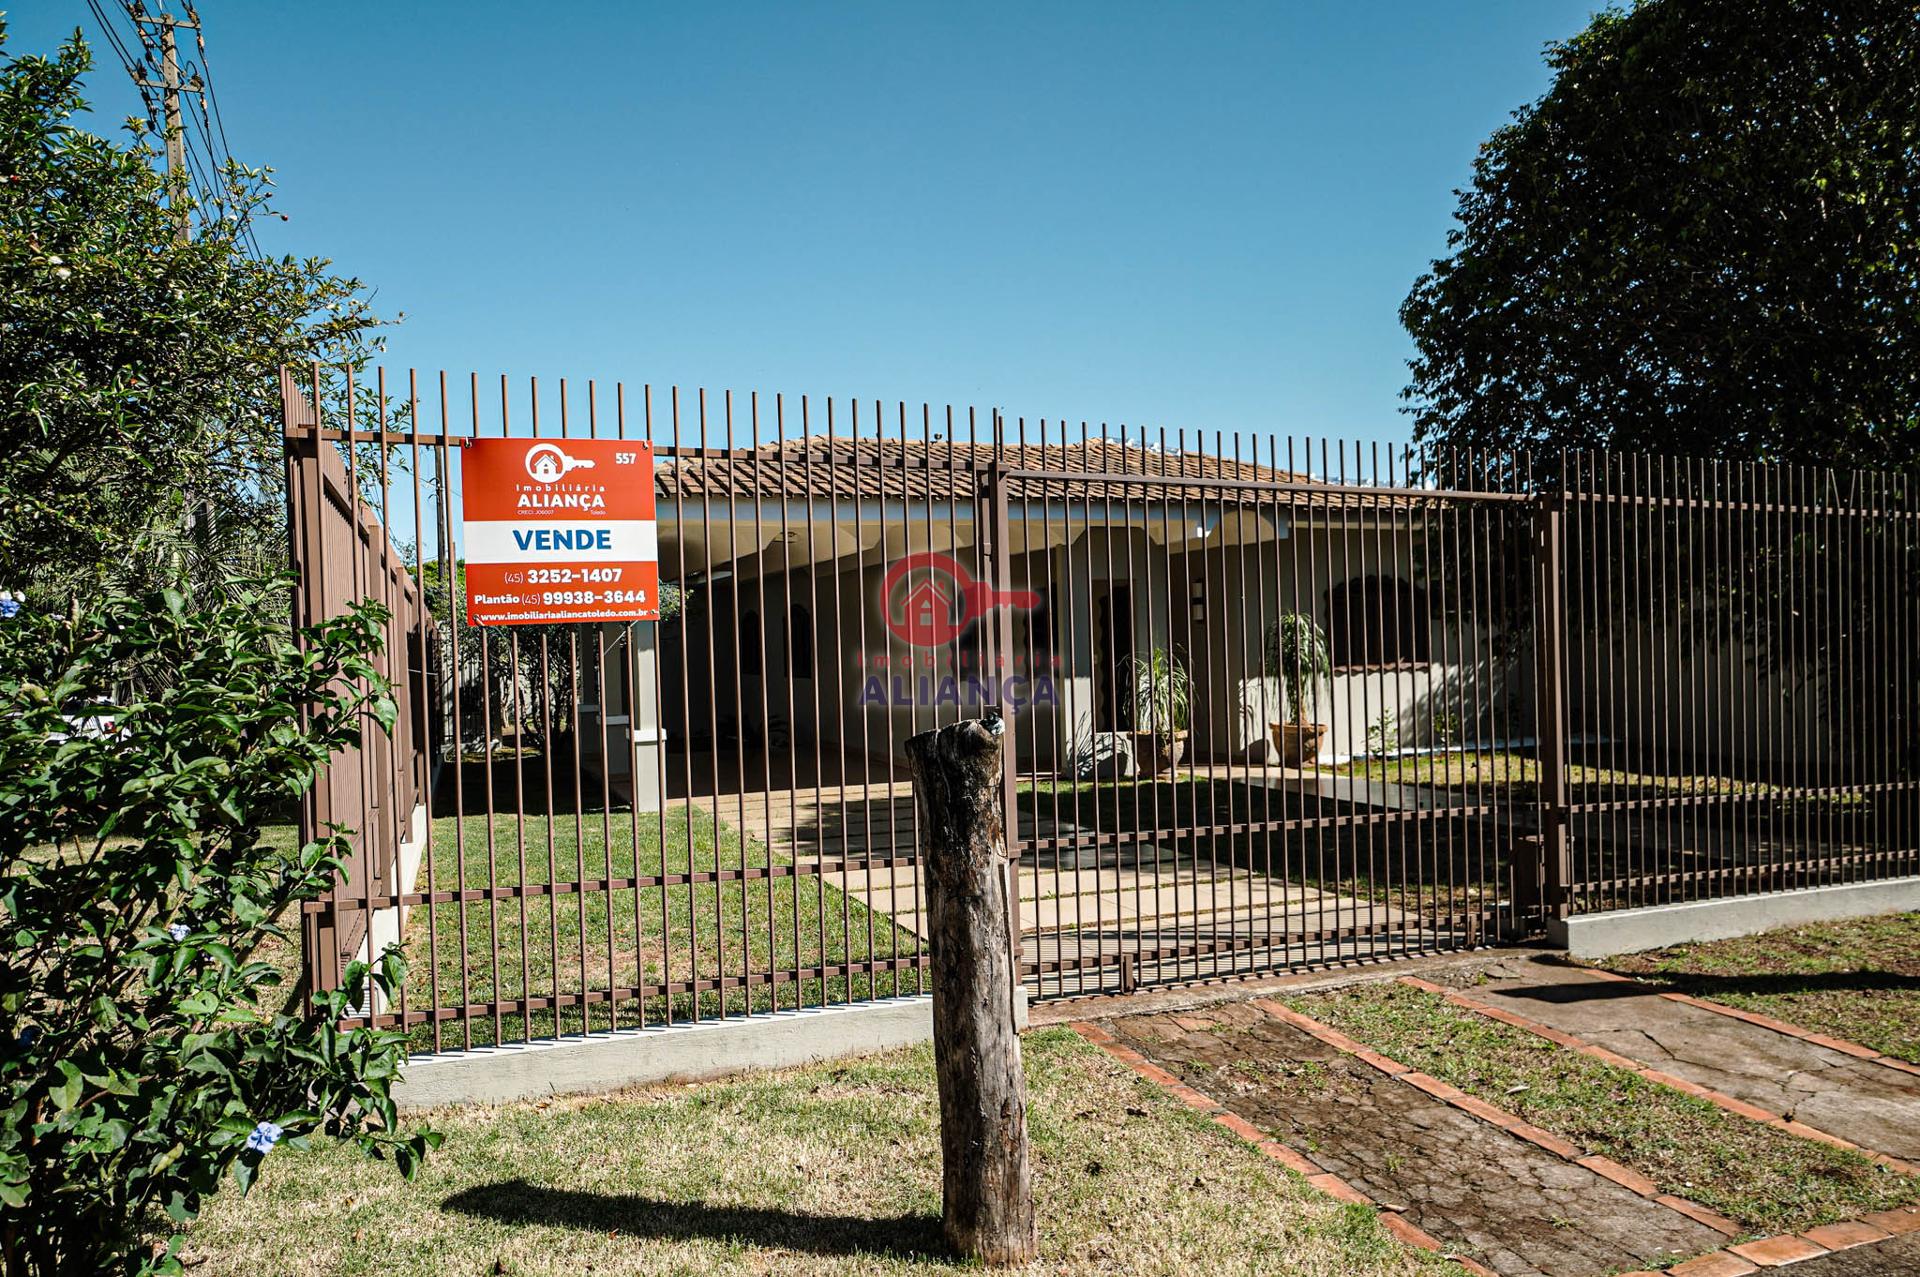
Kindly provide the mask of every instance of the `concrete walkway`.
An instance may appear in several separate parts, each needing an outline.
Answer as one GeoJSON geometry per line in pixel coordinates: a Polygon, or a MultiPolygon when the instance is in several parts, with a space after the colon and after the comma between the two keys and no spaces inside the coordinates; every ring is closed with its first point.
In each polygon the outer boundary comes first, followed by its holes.
{"type": "MultiPolygon", "coordinates": [[[[1513,1277],[1580,1277],[1670,1270],[1674,1277],[1743,1277],[1785,1264],[1802,1277],[1920,1273],[1920,1208],[1900,1207],[1775,1236],[1744,1235],[1740,1224],[1659,1185],[1641,1172],[1559,1138],[1278,1002],[1257,998],[1123,1012],[1117,999],[1098,1023],[1075,1023],[1088,1039],[1335,1197],[1371,1206],[1402,1241],[1461,1258],[1470,1271],[1513,1277]]],[[[1425,979],[1401,978],[1478,1010],[1705,1098],[1745,1118],[1809,1139],[1855,1145],[1893,1169],[1920,1174],[1908,1161],[1920,1140],[1920,1077],[1848,1042],[1752,1020],[1544,955],[1512,952],[1429,964],[1425,979]]]]}
{"type": "MultiPolygon", "coordinates": [[[[1030,851],[1017,868],[1020,920],[1027,957],[1058,973],[1038,979],[1038,993],[1091,992],[1119,986],[1118,954],[1136,956],[1135,978],[1142,983],[1255,970],[1292,960],[1322,963],[1365,952],[1392,936],[1406,949],[1437,944],[1431,923],[1382,901],[1329,891],[1197,855],[1189,848],[1160,845],[1149,835],[1120,845],[1030,851]],[[1207,960],[1150,955],[1209,950],[1207,960]]],[[[694,805],[795,860],[852,861],[915,857],[917,819],[910,781],[894,780],[694,797],[694,805]]],[[[819,877],[922,939],[927,936],[926,891],[917,863],[878,868],[830,869],[819,877]]],[[[1092,832],[1046,813],[1021,812],[1022,837],[1083,835],[1092,832]]],[[[1311,792],[1354,799],[1352,780],[1308,777],[1311,792]]],[[[1182,779],[1228,779],[1228,767],[1182,768],[1182,779]]],[[[1264,774],[1275,789],[1300,785],[1303,776],[1273,768],[1264,774]]],[[[1234,767],[1235,782],[1258,782],[1263,772],[1234,767]]],[[[1177,843],[1172,830],[1157,835],[1177,843]]]]}
{"type": "Polygon", "coordinates": [[[1723,1246],[1726,1236],[1564,1156],[1559,1156],[1352,1057],[1247,1003],[1229,1003],[1190,1012],[1120,1019],[1106,1025],[1117,1039],[1238,1115],[1449,1247],[1508,1277],[1572,1277],[1649,1268],[1723,1246]]]}
{"type": "Polygon", "coordinates": [[[1481,969],[1461,990],[1476,999],[1584,1039],[1625,1057],[1894,1158],[1920,1162],[1920,1077],[1664,996],[1653,986],[1607,978],[1541,955],[1515,955],[1481,969]]]}

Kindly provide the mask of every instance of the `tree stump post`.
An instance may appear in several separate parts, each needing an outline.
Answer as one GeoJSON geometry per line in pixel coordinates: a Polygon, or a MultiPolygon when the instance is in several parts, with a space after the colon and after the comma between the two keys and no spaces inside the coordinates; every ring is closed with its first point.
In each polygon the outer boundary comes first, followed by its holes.
{"type": "Polygon", "coordinates": [[[1010,892],[1015,888],[1001,808],[1002,719],[955,723],[910,737],[907,750],[928,865],[928,919],[932,956],[934,1040],[941,1118],[944,1234],[957,1253],[996,1267],[1025,1264],[1037,1256],[1037,1228],[1032,1201],[1024,1078],[1014,1013],[1018,982],[1010,923],[1010,892]]]}

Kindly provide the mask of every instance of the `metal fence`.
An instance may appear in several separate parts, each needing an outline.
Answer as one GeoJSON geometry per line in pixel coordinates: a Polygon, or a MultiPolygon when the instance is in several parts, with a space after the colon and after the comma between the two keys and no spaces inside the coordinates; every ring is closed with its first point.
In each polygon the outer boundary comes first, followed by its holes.
{"type": "Polygon", "coordinates": [[[1250,435],[1201,437],[907,405],[439,378],[375,384],[324,428],[289,410],[289,457],[345,457],[349,495],[401,536],[433,624],[421,633],[418,758],[433,811],[385,870],[353,880],[315,908],[317,925],[405,935],[412,968],[404,997],[370,1012],[438,1049],[919,994],[927,961],[919,844],[903,752],[908,735],[995,707],[1010,714],[1006,781],[1023,963],[1035,994],[1070,995],[1446,950],[1530,933],[1571,912],[1914,873],[1920,833],[1914,654],[1920,504],[1906,479],[1642,458],[1498,456],[1250,435]],[[658,624],[474,628],[463,617],[458,509],[463,440],[482,434],[644,439],[652,443],[665,616],[658,624]]]}

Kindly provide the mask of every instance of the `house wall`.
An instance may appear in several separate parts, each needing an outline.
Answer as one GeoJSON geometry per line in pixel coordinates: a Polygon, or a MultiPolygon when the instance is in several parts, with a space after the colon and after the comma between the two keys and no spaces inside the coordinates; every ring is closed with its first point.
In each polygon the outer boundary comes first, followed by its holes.
{"type": "MultiPolygon", "coordinates": [[[[1329,589],[1343,582],[1375,574],[1418,583],[1428,554],[1418,535],[1362,529],[1283,527],[1261,544],[1196,550],[1185,558],[1185,577],[1203,582],[1205,621],[1194,626],[1192,667],[1196,677],[1193,750],[1199,759],[1261,762],[1271,757],[1270,726],[1286,716],[1278,680],[1262,673],[1267,628],[1283,613],[1306,612],[1326,631],[1330,628],[1329,589]]],[[[1532,733],[1531,667],[1510,667],[1494,649],[1488,628],[1435,618],[1428,625],[1428,660],[1385,668],[1338,667],[1314,691],[1312,721],[1327,725],[1320,758],[1329,761],[1381,749],[1512,739],[1532,733]]]]}
{"type": "Polygon", "coordinates": [[[1617,637],[1576,632],[1569,639],[1570,684],[1568,690],[1570,734],[1594,741],[1599,758],[1638,770],[1664,771],[1708,767],[1727,774],[1818,784],[1822,765],[1830,766],[1844,754],[1842,728],[1825,709],[1821,684],[1792,672],[1768,672],[1745,644],[1705,641],[1684,613],[1628,627],[1617,637]]]}
{"type": "MultiPolygon", "coordinates": [[[[1051,600],[1051,619],[1015,614],[1014,673],[1051,678],[1053,703],[1027,705],[1015,736],[1018,766],[1049,773],[1063,769],[1116,719],[1101,703],[1125,684],[1097,643],[1102,603],[1119,586],[1129,587],[1135,653],[1172,649],[1193,677],[1189,757],[1203,761],[1259,762],[1271,756],[1269,725],[1283,717],[1278,682],[1261,674],[1265,629],[1284,611],[1308,611],[1327,628],[1330,585],[1373,573],[1413,579],[1426,553],[1417,538],[1375,530],[1269,525],[1248,543],[1210,547],[1203,536],[1165,547],[1168,529],[1141,525],[1112,527],[1063,516],[1052,541],[1012,560],[1012,583],[1051,600]],[[1195,583],[1204,602],[1195,615],[1195,583]]],[[[817,736],[829,757],[901,762],[908,736],[979,710],[971,701],[934,706],[859,703],[876,676],[890,701],[898,679],[911,698],[924,677],[930,692],[955,671],[950,650],[930,654],[894,638],[884,621],[881,552],[876,545],[860,563],[852,555],[759,579],[743,559],[741,577],[693,593],[686,615],[692,709],[683,706],[670,674],[666,721],[684,720],[697,744],[711,737],[711,719],[741,717],[751,741],[778,737],[769,727],[789,728],[803,749],[817,736]],[[796,599],[808,608],[815,638],[811,664],[789,659],[786,612],[796,599]],[[757,615],[764,646],[764,676],[742,663],[744,624],[757,615]]],[[[1390,669],[1338,670],[1318,688],[1314,719],[1329,726],[1321,757],[1331,761],[1376,747],[1522,738],[1531,733],[1531,668],[1504,669],[1483,630],[1435,620],[1428,662],[1390,669]]],[[[962,540],[955,552],[970,562],[971,546],[962,540]]]]}

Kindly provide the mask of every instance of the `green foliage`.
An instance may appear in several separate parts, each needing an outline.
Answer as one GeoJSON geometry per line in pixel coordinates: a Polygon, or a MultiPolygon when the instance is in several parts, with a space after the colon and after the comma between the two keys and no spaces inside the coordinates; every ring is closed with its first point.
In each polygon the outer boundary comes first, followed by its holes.
{"type": "Polygon", "coordinates": [[[291,636],[277,617],[288,581],[236,584],[228,601],[198,612],[174,589],[143,600],[117,595],[66,616],[25,614],[0,633],[0,1037],[0,1257],[8,1274],[180,1272],[172,1244],[144,1247],[192,1219],[229,1170],[244,1191],[269,1155],[272,1127],[297,1147],[315,1132],[350,1139],[409,1173],[436,1136],[399,1130],[389,1092],[403,1053],[399,1033],[337,1027],[349,1010],[403,979],[397,953],[349,971],[346,988],[315,997],[313,1016],[293,1012],[261,947],[290,942],[280,924],[333,885],[349,849],[338,835],[291,850],[263,841],[261,826],[305,794],[330,757],[359,745],[364,730],[390,728],[396,710],[371,662],[385,618],[371,605],[291,636]]]}
{"type": "Polygon", "coordinates": [[[1154,647],[1144,656],[1134,655],[1126,659],[1120,672],[1137,731],[1166,735],[1189,729],[1192,678],[1184,662],[1166,648],[1154,647]]]}
{"type": "Polygon", "coordinates": [[[1367,729],[1367,753],[1369,758],[1384,759],[1397,753],[1400,745],[1397,718],[1392,710],[1384,708],[1367,729]]]}
{"type": "Polygon", "coordinates": [[[1870,0],[1840,6],[1789,0],[1643,0],[1628,11],[1602,11],[1585,31],[1547,50],[1554,84],[1481,147],[1444,258],[1414,285],[1401,316],[1418,349],[1407,394],[1421,440],[1473,448],[1583,447],[1892,469],[1920,464],[1920,24],[1912,0],[1870,0]]]}
{"type": "Polygon", "coordinates": [[[1317,705],[1319,681],[1331,676],[1332,668],[1327,636],[1311,614],[1285,613],[1267,628],[1263,643],[1263,674],[1280,679],[1284,698],[1283,711],[1297,724],[1306,725],[1317,705]]]}
{"type": "MultiPolygon", "coordinates": [[[[52,600],[132,581],[142,588],[189,570],[196,585],[220,580],[236,563],[265,568],[285,561],[278,367],[313,360],[354,369],[365,365],[374,326],[358,281],[330,275],[325,260],[249,257],[243,238],[249,220],[268,215],[268,171],[235,166],[225,173],[219,207],[193,209],[193,235],[181,242],[145,125],[129,120],[127,145],[87,133],[73,122],[87,107],[80,90],[91,57],[77,35],[53,57],[0,56],[0,283],[7,310],[0,334],[0,585],[52,600]]],[[[338,376],[323,391],[323,403],[345,392],[338,376]]]]}

